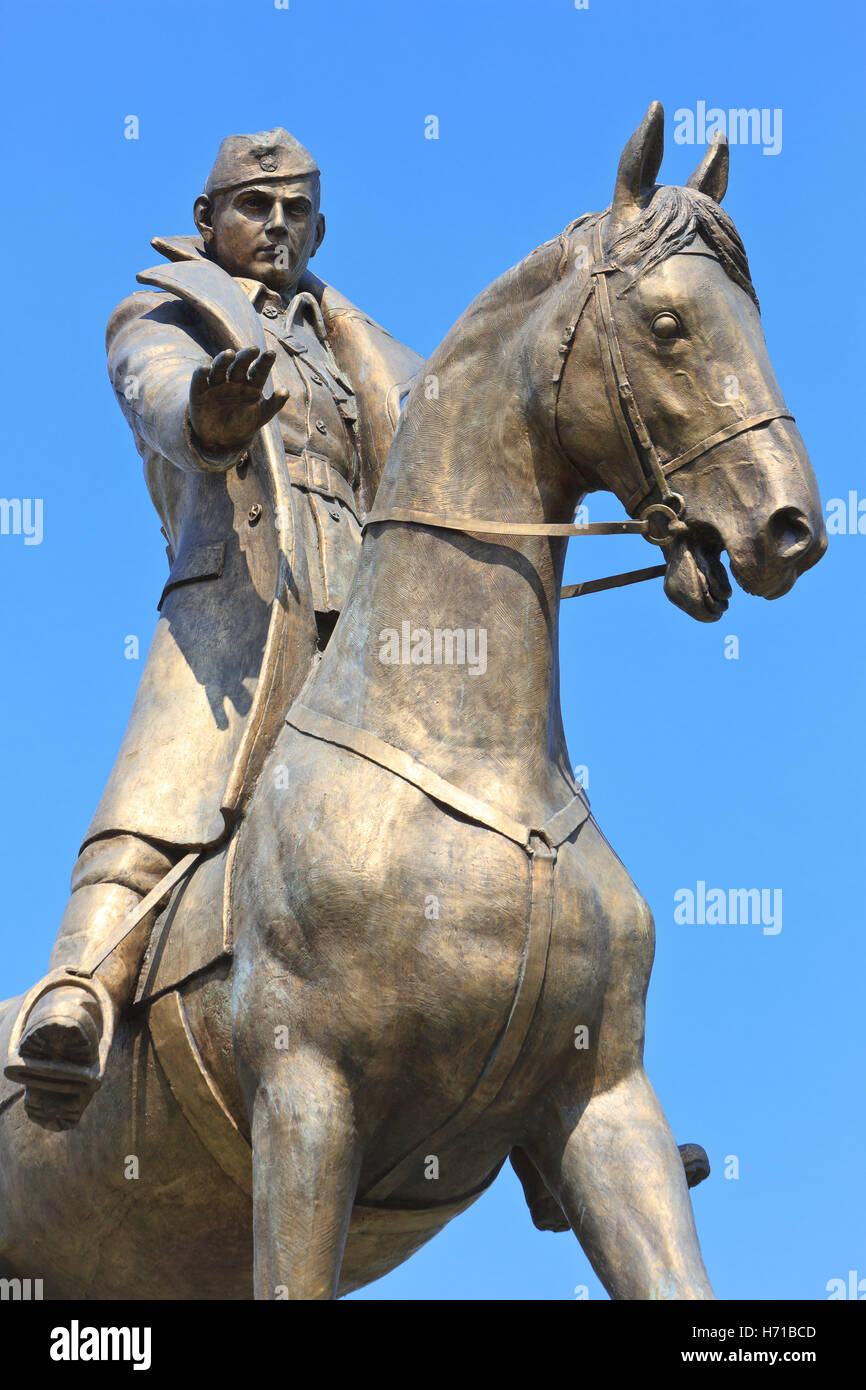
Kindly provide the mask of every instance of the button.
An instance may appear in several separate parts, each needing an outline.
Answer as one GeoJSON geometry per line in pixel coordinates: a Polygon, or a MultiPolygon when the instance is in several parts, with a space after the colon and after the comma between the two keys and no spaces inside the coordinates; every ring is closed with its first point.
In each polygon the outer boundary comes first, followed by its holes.
{"type": "Polygon", "coordinates": [[[315,372],[311,372],[311,379],[314,384],[320,385],[324,384],[323,378],[315,372]]]}
{"type": "Polygon", "coordinates": [[[263,307],[263,314],[272,319],[278,317],[280,310],[274,303],[269,302],[263,307]]]}
{"type": "Polygon", "coordinates": [[[320,434],[325,435],[327,432],[327,427],[325,422],[321,419],[317,419],[315,423],[316,428],[320,434]]]}
{"type": "Polygon", "coordinates": [[[256,525],[261,518],[263,509],[261,504],[256,503],[249,508],[248,515],[248,520],[250,525],[256,525]]]}

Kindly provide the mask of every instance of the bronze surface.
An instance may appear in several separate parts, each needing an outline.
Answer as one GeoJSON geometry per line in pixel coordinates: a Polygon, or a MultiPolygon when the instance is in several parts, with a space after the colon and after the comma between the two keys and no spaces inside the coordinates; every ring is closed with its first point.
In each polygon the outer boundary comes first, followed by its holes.
{"type": "MultiPolygon", "coordinates": [[[[77,1124],[55,1134],[27,1119],[16,1078],[0,1088],[0,1263],[22,1277],[39,1275],[51,1297],[330,1299],[391,1270],[471,1203],[511,1153],[538,1225],[556,1229],[563,1213],[612,1299],[712,1299],[686,1184],[705,1174],[698,1145],[679,1152],[643,1066],[644,1008],[654,949],[653,917],[576,786],[563,730],[559,691],[558,617],[566,543],[579,500],[596,490],[614,493],[664,560],[666,596],[696,621],[717,621],[731,596],[720,553],[747,592],[778,598],[824,553],[821,503],[805,447],[772,373],[743,245],[719,204],[727,179],[727,147],[713,145],[686,189],[658,185],[664,116],[655,102],[622,153],[611,208],[580,218],[485,290],[465,312],[411,386],[398,422],[394,407],[420,363],[327,288],[301,277],[319,236],[317,176],[281,161],[301,157],[278,130],[231,147],[221,161],[265,159],[274,177],[254,215],[292,246],[293,277],[281,281],[270,252],[257,278],[232,276],[194,243],[177,246],[173,265],[140,277],[159,288],[120,306],[109,328],[110,363],[140,391],[125,403],[174,558],[198,551],[168,590],[122,758],[135,775],[113,780],[86,841],[75,898],[84,903],[54,967],[80,965],[187,851],[207,851],[164,910],[148,968],[157,988],[128,1007],[147,935],[137,926],[121,963],[96,974],[121,1013],[108,1063],[77,1124]],[[353,579],[334,627],[326,572],[311,582],[312,543],[297,514],[311,496],[340,505],[334,474],[353,490],[353,579]],[[290,476],[285,440],[338,416],[346,440],[303,485],[290,476]],[[255,305],[302,310],[295,348],[322,356],[291,379],[255,305]],[[171,710],[190,749],[177,799],[162,770],[171,710]],[[335,416],[281,417],[292,399],[311,401],[309,371],[331,382],[335,416]],[[484,662],[454,658],[456,636],[484,631],[484,662]],[[309,204],[293,240],[287,229],[293,178],[309,204]],[[142,1180],[125,1183],[121,1154],[138,1154],[142,1180]],[[733,372],[740,398],[720,405],[718,382],[733,372]],[[434,634],[451,633],[452,660],[434,660],[434,634]],[[357,397],[357,426],[339,406],[341,389],[357,397]],[[173,969],[159,975],[167,930],[173,969]]],[[[0,1048],[7,1049],[22,1001],[0,1005],[0,1048]]],[[[196,204],[205,247],[221,206],[196,204]]],[[[226,261],[251,253],[246,229],[235,226],[226,261]]],[[[230,182],[218,195],[245,217],[230,182]]]]}

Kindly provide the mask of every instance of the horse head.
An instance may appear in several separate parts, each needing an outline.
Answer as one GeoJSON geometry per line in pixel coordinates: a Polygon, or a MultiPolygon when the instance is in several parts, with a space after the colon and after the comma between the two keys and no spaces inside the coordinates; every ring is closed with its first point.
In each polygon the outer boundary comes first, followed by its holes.
{"type": "Polygon", "coordinates": [[[666,562],[665,591],[670,600],[699,621],[716,621],[726,609],[731,590],[720,556],[726,550],[734,577],[745,591],[770,599],[781,596],[825,553],[826,537],[816,481],[803,440],[785,404],[770,363],[745,250],[732,221],[720,206],[727,184],[729,155],[725,139],[712,143],[685,188],[655,183],[662,159],[664,115],[655,102],[621,154],[612,204],[604,213],[579,219],[565,231],[558,293],[566,321],[553,380],[556,441],[580,477],[583,491],[612,490],[662,550],[666,562]]]}

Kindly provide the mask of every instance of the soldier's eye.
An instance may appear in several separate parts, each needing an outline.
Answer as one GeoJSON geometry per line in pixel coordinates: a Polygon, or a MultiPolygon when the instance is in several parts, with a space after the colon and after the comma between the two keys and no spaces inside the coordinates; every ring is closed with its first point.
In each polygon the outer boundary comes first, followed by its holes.
{"type": "Polygon", "coordinates": [[[669,340],[677,338],[681,333],[681,325],[676,315],[668,311],[664,311],[656,316],[651,325],[654,336],[661,340],[669,340]]]}

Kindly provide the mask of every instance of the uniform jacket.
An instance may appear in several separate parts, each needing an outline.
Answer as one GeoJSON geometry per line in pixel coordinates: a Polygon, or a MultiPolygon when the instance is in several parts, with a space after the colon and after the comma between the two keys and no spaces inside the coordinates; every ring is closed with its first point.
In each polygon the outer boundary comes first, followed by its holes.
{"type": "Polygon", "coordinates": [[[315,610],[322,607],[322,556],[308,553],[317,543],[334,545],[330,587],[344,589],[347,527],[359,542],[358,520],[372,504],[406,389],[423,361],[320,279],[307,273],[300,285],[306,321],[318,316],[330,399],[345,418],[347,433],[334,456],[339,467],[301,453],[282,425],[283,412],[257,435],[247,454],[230,465],[202,454],[190,432],[187,409],[191,372],[226,347],[275,346],[268,319],[255,309],[265,287],[231,277],[207,258],[197,237],[153,242],[171,263],[143,272],[136,278],[155,289],[133,294],[115,309],[107,328],[108,373],[143,460],[146,480],[168,544],[170,572],[159,605],[159,617],[128,727],[115,765],[84,841],[122,830],[191,849],[215,844],[225,837],[242,809],[285,712],[306,677],[317,645],[315,610]],[[342,464],[347,449],[355,454],[351,469],[342,464]]]}

